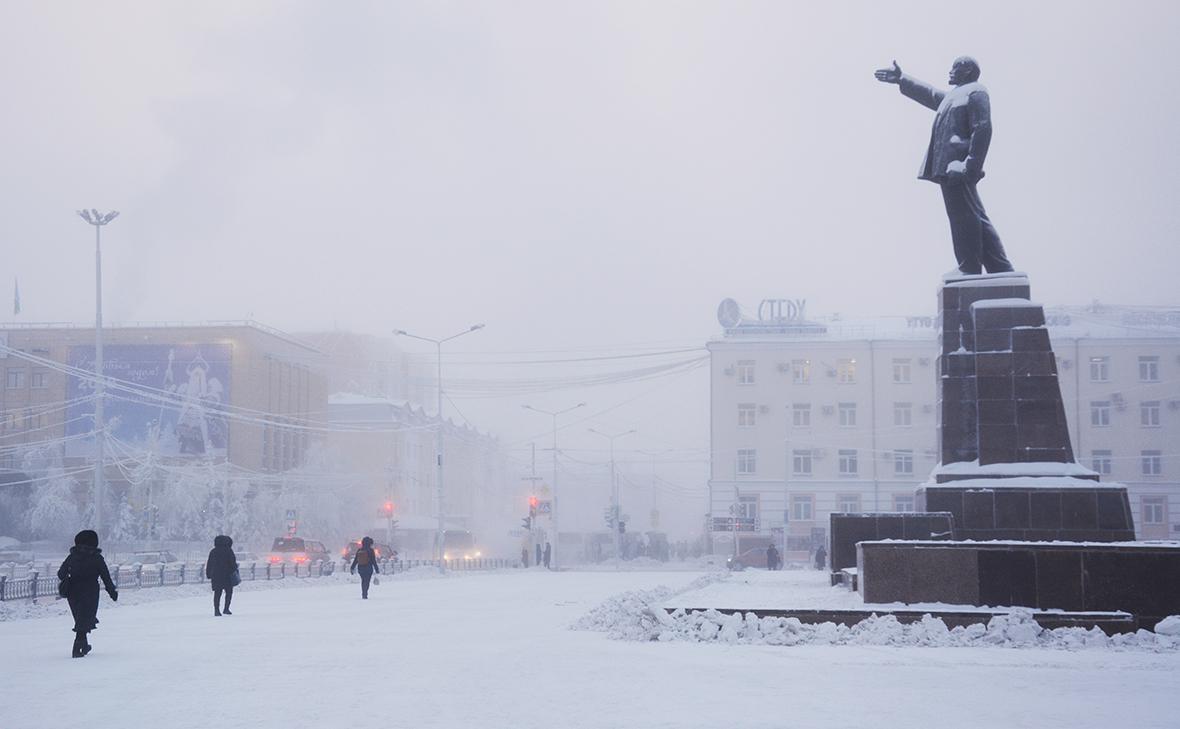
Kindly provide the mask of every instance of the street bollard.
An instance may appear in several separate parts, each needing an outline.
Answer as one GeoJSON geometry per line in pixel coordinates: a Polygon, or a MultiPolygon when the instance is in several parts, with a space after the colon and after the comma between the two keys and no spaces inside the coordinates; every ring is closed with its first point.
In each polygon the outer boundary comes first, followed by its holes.
{"type": "Polygon", "coordinates": [[[187,562],[182,562],[180,566],[179,575],[179,585],[185,585],[186,568],[187,562]]]}
{"type": "Polygon", "coordinates": [[[137,589],[138,588],[142,587],[142,565],[137,563],[134,567],[135,581],[137,589]]]}
{"type": "Polygon", "coordinates": [[[8,579],[6,575],[0,575],[0,602],[4,601],[5,597],[5,592],[7,580],[8,579]]]}
{"type": "Polygon", "coordinates": [[[256,580],[256,563],[252,561],[250,569],[250,578],[252,581],[256,580]]]}
{"type": "Polygon", "coordinates": [[[164,586],[165,582],[165,572],[166,566],[163,562],[159,566],[159,583],[158,581],[159,586],[164,586]]]}
{"type": "Polygon", "coordinates": [[[270,582],[271,576],[271,569],[272,563],[268,562],[266,566],[266,580],[270,582]]]}
{"type": "Polygon", "coordinates": [[[28,572],[28,578],[31,582],[31,598],[35,601],[38,595],[38,578],[39,574],[37,570],[34,568],[28,572]]]}

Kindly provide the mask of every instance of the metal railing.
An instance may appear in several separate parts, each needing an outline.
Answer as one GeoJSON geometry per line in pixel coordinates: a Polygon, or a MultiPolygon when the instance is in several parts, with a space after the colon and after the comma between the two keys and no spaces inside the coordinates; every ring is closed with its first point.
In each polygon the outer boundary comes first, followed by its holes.
{"type": "MultiPolygon", "coordinates": [[[[110,566],[112,580],[117,589],[164,587],[207,583],[204,564],[183,563],[110,566]]],[[[290,577],[303,579],[330,576],[338,570],[347,570],[349,563],[341,562],[339,566],[333,561],[319,561],[314,563],[256,562],[239,565],[239,573],[243,582],[280,580],[290,577]]],[[[31,564],[24,577],[11,580],[8,575],[0,574],[0,602],[56,596],[59,582],[55,570],[43,572],[31,564]]],[[[483,571],[515,567],[517,562],[506,559],[443,560],[441,564],[444,569],[455,571],[483,571]]],[[[395,574],[422,567],[439,567],[439,560],[384,560],[377,562],[382,574],[395,574]]]]}

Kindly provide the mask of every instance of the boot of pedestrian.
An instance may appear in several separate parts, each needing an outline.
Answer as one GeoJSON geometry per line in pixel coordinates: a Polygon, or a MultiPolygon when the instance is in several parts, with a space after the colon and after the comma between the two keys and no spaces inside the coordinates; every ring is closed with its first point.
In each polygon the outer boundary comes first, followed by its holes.
{"type": "Polygon", "coordinates": [[[83,645],[82,651],[83,657],[91,652],[92,648],[88,641],[88,634],[82,634],[83,645]]]}
{"type": "Polygon", "coordinates": [[[82,634],[77,634],[73,642],[72,653],[72,657],[77,658],[84,657],[85,655],[84,649],[85,639],[82,634]]]}

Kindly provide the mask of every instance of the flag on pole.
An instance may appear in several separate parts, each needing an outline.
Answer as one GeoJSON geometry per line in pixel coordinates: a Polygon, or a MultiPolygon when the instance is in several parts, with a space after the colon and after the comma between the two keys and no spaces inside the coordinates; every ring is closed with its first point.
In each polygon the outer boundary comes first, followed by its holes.
{"type": "Polygon", "coordinates": [[[13,311],[14,315],[19,315],[21,312],[21,306],[19,288],[19,281],[14,276],[14,300],[13,311]]]}

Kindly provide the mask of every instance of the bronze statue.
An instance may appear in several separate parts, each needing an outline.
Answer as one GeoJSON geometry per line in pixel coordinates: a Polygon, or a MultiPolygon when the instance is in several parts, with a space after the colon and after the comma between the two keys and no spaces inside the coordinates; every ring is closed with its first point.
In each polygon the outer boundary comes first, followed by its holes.
{"type": "Polygon", "coordinates": [[[940,184],[951,228],[953,245],[960,272],[964,274],[1007,272],[1013,270],[997,233],[986,213],[977,191],[977,184],[984,175],[983,166],[992,135],[989,95],[986,88],[978,82],[980,67],[972,57],[962,56],[953,61],[948,80],[953,88],[945,92],[903,73],[895,60],[892,68],[878,69],[874,75],[879,81],[899,85],[900,93],[937,112],[919,178],[940,184]]]}

